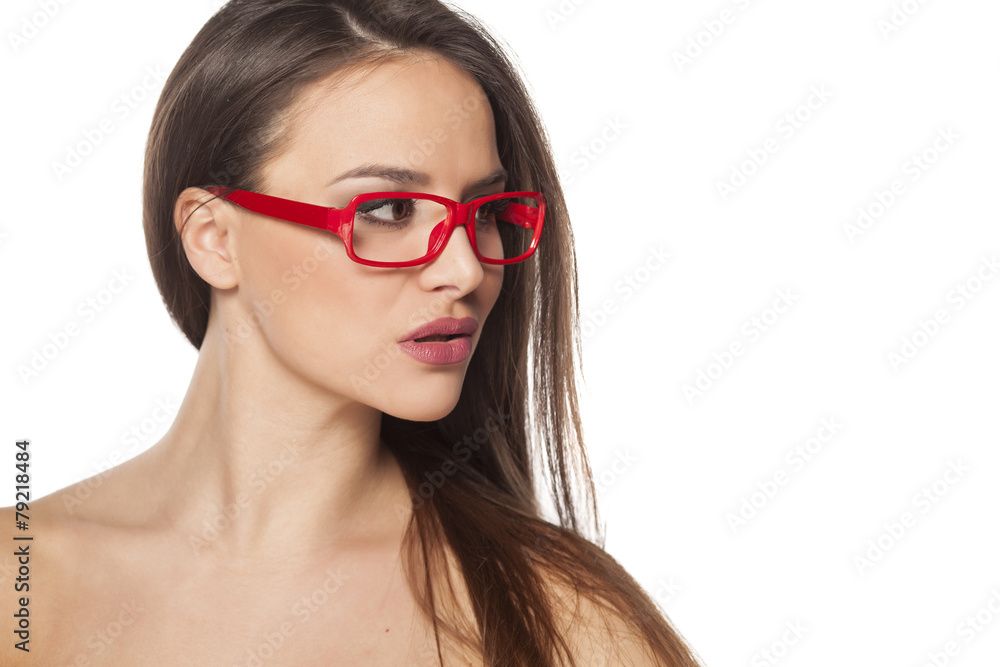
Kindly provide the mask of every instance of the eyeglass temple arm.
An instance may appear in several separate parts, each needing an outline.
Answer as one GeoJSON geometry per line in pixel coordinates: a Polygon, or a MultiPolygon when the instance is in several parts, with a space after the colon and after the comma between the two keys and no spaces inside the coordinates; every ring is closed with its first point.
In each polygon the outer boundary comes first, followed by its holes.
{"type": "Polygon", "coordinates": [[[236,190],[224,195],[226,188],[217,186],[205,188],[209,192],[221,196],[235,204],[257,213],[291,222],[297,222],[332,232],[341,237],[340,231],[342,224],[341,209],[332,209],[316,205],[240,190],[236,190]]]}
{"type": "Polygon", "coordinates": [[[501,216],[502,220],[525,227],[525,228],[532,229],[537,225],[539,209],[538,208],[511,202],[505,208],[501,216]]]}
{"type": "MultiPolygon", "coordinates": [[[[321,229],[331,231],[343,238],[340,232],[343,224],[342,209],[334,209],[241,190],[236,190],[224,195],[225,187],[213,186],[205,189],[211,193],[223,197],[231,202],[261,214],[292,222],[298,222],[321,229]]],[[[540,208],[511,202],[505,207],[501,216],[503,220],[532,230],[538,225],[540,208]]]]}

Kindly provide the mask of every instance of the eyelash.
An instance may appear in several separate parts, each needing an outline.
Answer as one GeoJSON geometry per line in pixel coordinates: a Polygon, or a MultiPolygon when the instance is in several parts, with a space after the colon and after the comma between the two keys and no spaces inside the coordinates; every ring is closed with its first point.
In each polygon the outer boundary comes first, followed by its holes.
{"type": "MultiPolygon", "coordinates": [[[[362,214],[365,218],[366,222],[378,226],[398,229],[406,223],[398,222],[391,222],[372,216],[367,215],[370,211],[377,210],[389,204],[394,204],[400,202],[405,203],[412,208],[418,200],[414,199],[385,198],[376,200],[367,201],[357,207],[356,212],[362,214]]],[[[507,207],[494,201],[483,204],[477,211],[477,215],[485,211],[488,215],[491,209],[497,206],[503,206],[499,211],[493,211],[494,214],[501,212],[507,207]]]]}
{"type": "Polygon", "coordinates": [[[376,210],[388,204],[393,204],[399,202],[403,202],[411,207],[416,203],[416,199],[407,199],[388,198],[365,202],[357,207],[356,211],[362,214],[368,223],[385,227],[398,228],[402,227],[404,223],[386,221],[376,217],[367,215],[371,211],[376,210]]]}

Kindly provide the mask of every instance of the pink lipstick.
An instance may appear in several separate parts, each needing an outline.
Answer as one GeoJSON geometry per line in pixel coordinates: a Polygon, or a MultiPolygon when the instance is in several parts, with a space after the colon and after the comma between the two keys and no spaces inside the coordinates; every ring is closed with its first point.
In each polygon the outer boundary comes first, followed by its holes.
{"type": "Polygon", "coordinates": [[[399,344],[402,350],[419,361],[435,365],[444,365],[462,362],[472,354],[471,336],[478,328],[478,322],[470,316],[462,319],[448,318],[441,318],[425,324],[407,334],[399,344]]]}

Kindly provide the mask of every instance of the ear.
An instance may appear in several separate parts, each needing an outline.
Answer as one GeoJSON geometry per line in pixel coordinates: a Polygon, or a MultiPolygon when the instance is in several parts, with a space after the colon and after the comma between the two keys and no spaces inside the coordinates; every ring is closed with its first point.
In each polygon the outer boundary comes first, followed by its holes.
{"type": "Polygon", "coordinates": [[[174,221],[190,264],[202,279],[216,288],[227,289],[234,287],[241,281],[241,274],[235,252],[235,240],[234,235],[237,212],[234,206],[201,188],[190,187],[181,192],[175,203],[174,221]]]}

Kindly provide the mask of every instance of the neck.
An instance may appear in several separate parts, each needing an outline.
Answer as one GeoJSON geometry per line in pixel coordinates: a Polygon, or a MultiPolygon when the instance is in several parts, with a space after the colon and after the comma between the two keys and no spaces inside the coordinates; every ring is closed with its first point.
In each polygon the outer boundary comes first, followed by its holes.
{"type": "Polygon", "coordinates": [[[401,540],[403,523],[399,507],[409,507],[409,497],[399,465],[379,439],[382,412],[307,383],[278,361],[258,336],[236,343],[224,341],[220,328],[210,325],[191,382],[175,420],[165,437],[147,452],[143,509],[151,522],[167,525],[190,543],[193,553],[232,562],[267,564],[298,558],[308,561],[321,560],[333,550],[401,540]]]}

